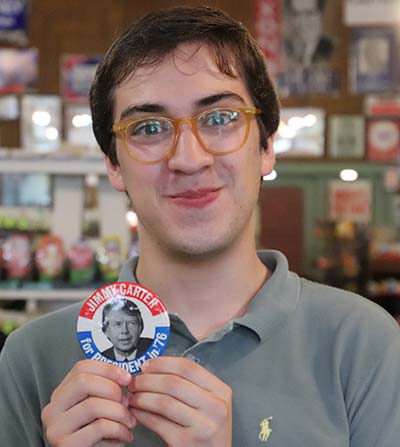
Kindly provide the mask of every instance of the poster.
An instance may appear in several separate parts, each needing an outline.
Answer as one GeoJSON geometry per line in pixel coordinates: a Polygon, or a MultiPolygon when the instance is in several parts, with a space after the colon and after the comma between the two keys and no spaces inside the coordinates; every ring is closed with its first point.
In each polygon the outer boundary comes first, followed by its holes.
{"type": "Polygon", "coordinates": [[[363,115],[353,114],[335,114],[330,116],[329,121],[329,136],[328,153],[331,158],[364,158],[365,134],[365,121],[363,115]]]}
{"type": "Polygon", "coordinates": [[[379,119],[369,119],[367,123],[367,159],[371,161],[392,162],[396,161],[400,154],[400,123],[398,119],[383,118],[379,119]]]}
{"type": "Polygon", "coordinates": [[[316,108],[282,108],[281,113],[281,120],[274,142],[274,151],[278,157],[322,157],[324,153],[325,110],[316,108]]]}
{"type": "Polygon", "coordinates": [[[28,41],[27,36],[27,8],[28,10],[27,0],[0,0],[0,41],[20,45],[26,45],[28,41]]]}
{"type": "Polygon", "coordinates": [[[0,94],[11,93],[20,93],[32,90],[37,87],[38,73],[38,51],[34,48],[21,49],[9,48],[0,48],[0,94]]]}
{"type": "Polygon", "coordinates": [[[351,91],[357,94],[390,91],[395,89],[398,75],[397,70],[398,60],[397,41],[398,33],[394,29],[386,28],[357,28],[352,30],[351,39],[350,82],[351,91]]]}
{"type": "Polygon", "coordinates": [[[331,2],[324,2],[305,0],[289,0],[282,2],[281,17],[281,67],[278,84],[280,92],[283,96],[296,94],[300,95],[315,94],[335,94],[339,88],[339,70],[334,64],[334,58],[337,44],[334,37],[337,15],[335,5],[331,2]]]}
{"type": "Polygon", "coordinates": [[[366,180],[360,180],[353,182],[345,182],[338,180],[329,182],[329,217],[331,220],[356,222],[363,223],[367,223],[371,220],[372,212],[372,186],[370,182],[366,180]]]}
{"type": "Polygon", "coordinates": [[[400,23],[400,0],[345,0],[344,9],[344,18],[345,24],[350,26],[369,25],[384,25],[400,23]]]}
{"type": "Polygon", "coordinates": [[[258,42],[264,52],[267,62],[269,72],[273,79],[276,80],[280,69],[281,62],[280,58],[281,44],[281,36],[280,32],[281,26],[281,4],[279,0],[257,0],[255,3],[255,35],[258,42]]]}
{"type": "Polygon", "coordinates": [[[93,56],[74,54],[70,55],[64,55],[61,62],[61,86],[62,96],[65,102],[78,102],[87,103],[90,87],[94,78],[95,72],[98,64],[103,57],[98,55],[93,56]]]}

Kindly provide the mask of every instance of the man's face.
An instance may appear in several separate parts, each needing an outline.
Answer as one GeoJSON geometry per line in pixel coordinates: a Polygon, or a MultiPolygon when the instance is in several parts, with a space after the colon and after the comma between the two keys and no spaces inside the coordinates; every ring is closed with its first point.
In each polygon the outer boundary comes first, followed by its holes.
{"type": "Polygon", "coordinates": [[[294,30],[298,38],[302,39],[306,42],[312,42],[320,36],[322,29],[322,14],[318,6],[317,0],[291,0],[292,18],[293,18],[294,30]]]}
{"type": "MultiPolygon", "coordinates": [[[[107,164],[110,181],[118,191],[127,191],[138,217],[141,247],[144,251],[148,245],[178,257],[199,256],[203,258],[222,251],[245,238],[254,239],[252,216],[257,202],[261,176],[271,172],[274,162],[271,137],[267,150],[260,150],[260,136],[256,120],[252,118],[247,143],[239,152],[220,156],[215,156],[203,151],[187,123],[183,124],[175,153],[171,158],[155,164],[144,165],[132,160],[124,149],[121,141],[117,139],[117,154],[120,167],[113,167],[107,159],[107,164]]],[[[160,115],[175,119],[192,116],[212,107],[229,106],[254,106],[243,81],[239,78],[231,78],[219,72],[207,47],[187,44],[181,46],[157,65],[139,69],[115,90],[114,123],[123,119],[160,115]]]]}
{"type": "Polygon", "coordinates": [[[105,330],[105,334],[111,342],[116,350],[122,355],[128,355],[133,352],[137,345],[140,335],[142,329],[138,317],[130,315],[121,310],[111,310],[107,316],[108,324],[105,330]]]}

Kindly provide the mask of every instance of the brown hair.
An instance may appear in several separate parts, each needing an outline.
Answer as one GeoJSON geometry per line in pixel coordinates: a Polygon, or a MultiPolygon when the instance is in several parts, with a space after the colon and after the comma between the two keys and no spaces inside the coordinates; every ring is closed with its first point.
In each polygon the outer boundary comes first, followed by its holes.
{"type": "Polygon", "coordinates": [[[252,98],[255,107],[261,109],[262,113],[258,118],[261,140],[261,147],[265,147],[267,138],[275,132],[279,123],[279,101],[273,84],[268,72],[262,51],[247,29],[240,23],[221,10],[205,6],[195,7],[181,6],[150,12],[132,25],[114,42],[98,67],[90,92],[90,105],[92,114],[94,134],[102,150],[110,159],[114,166],[118,164],[115,147],[115,140],[112,132],[113,116],[113,101],[114,89],[138,68],[159,63],[182,43],[195,42],[206,45],[212,50],[218,69],[227,76],[235,77],[235,67],[243,79],[252,98]]]}

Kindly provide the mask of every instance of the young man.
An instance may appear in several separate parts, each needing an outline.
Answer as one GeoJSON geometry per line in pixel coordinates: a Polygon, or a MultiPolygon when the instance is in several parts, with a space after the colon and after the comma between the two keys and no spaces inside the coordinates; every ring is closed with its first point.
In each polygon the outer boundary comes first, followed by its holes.
{"type": "Polygon", "coordinates": [[[194,447],[297,446],[318,447],[395,447],[400,434],[400,331],[394,320],[374,304],[355,295],[307,281],[288,271],[287,259],[279,252],[256,253],[254,233],[255,210],[261,177],[274,169],[273,136],[279,121],[279,104],[260,50],[241,24],[216,9],[187,7],[151,13],[129,29],[112,46],[98,70],[90,95],[95,134],[105,155],[109,178],[114,188],[128,195],[138,215],[141,250],[139,259],[128,259],[119,279],[139,282],[161,296],[171,316],[171,337],[164,356],[146,363],[142,374],[132,377],[119,367],[85,359],[75,337],[79,304],[32,322],[11,335],[0,360],[0,398],[0,445],[107,446],[112,445],[194,447]]]}

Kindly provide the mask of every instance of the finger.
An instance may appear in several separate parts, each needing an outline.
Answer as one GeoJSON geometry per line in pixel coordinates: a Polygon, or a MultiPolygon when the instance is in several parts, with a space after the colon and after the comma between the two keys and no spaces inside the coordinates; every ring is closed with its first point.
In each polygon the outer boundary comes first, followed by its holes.
{"type": "Polygon", "coordinates": [[[200,365],[188,359],[184,358],[170,357],[165,356],[152,359],[144,363],[142,367],[142,372],[146,374],[173,374],[181,377],[199,386],[205,390],[219,395],[223,398],[229,398],[229,387],[217,377],[200,365]]]}
{"type": "MultiPolygon", "coordinates": [[[[128,430],[126,426],[106,419],[99,419],[84,427],[78,431],[67,436],[61,440],[62,447],[74,447],[78,446],[83,447],[91,447],[100,441],[107,439],[107,440],[118,441],[122,443],[130,443],[133,439],[133,434],[128,430]]],[[[52,432],[46,434],[51,445],[56,442],[60,446],[60,439],[52,437],[52,432]]]]}
{"type": "Polygon", "coordinates": [[[172,397],[165,394],[160,394],[148,392],[133,393],[130,399],[131,409],[137,409],[159,415],[173,423],[180,425],[182,427],[186,427],[195,426],[198,419],[201,414],[199,411],[172,397]]]}
{"type": "Polygon", "coordinates": [[[209,392],[182,377],[170,374],[142,374],[135,377],[129,388],[130,393],[128,394],[131,401],[132,393],[136,394],[138,392],[150,392],[167,395],[179,400],[192,407],[198,409],[204,404],[204,392],[208,396],[209,392]]]}
{"type": "Polygon", "coordinates": [[[55,419],[49,431],[54,439],[60,439],[65,436],[80,430],[83,427],[97,420],[105,419],[113,421],[120,424],[124,424],[128,429],[132,429],[136,425],[136,421],[126,407],[119,403],[103,399],[95,398],[89,398],[64,413],[60,413],[57,419],[55,419]]]}
{"type": "Polygon", "coordinates": [[[113,365],[109,365],[94,361],[78,362],[57,389],[53,393],[50,400],[55,403],[58,411],[64,411],[72,407],[72,406],[90,396],[105,398],[116,401],[122,401],[122,392],[120,386],[129,384],[132,379],[129,373],[113,365]]]}

